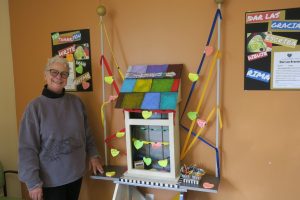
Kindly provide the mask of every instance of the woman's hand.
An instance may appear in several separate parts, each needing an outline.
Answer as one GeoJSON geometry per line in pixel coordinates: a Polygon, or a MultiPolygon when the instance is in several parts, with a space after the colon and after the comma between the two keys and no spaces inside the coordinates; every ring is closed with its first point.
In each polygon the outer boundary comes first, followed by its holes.
{"type": "Polygon", "coordinates": [[[35,188],[29,191],[29,195],[32,200],[42,200],[43,198],[43,192],[41,187],[36,187],[38,188],[35,188]]]}
{"type": "Polygon", "coordinates": [[[104,171],[99,157],[94,157],[90,159],[90,167],[89,167],[91,171],[91,167],[93,172],[96,176],[97,172],[97,171],[101,173],[102,175],[104,172],[104,171]]]}

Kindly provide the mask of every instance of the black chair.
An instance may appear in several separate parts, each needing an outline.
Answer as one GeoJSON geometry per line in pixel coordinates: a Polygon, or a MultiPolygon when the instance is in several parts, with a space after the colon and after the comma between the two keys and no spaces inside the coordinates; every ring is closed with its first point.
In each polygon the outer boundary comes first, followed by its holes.
{"type": "Polygon", "coordinates": [[[12,174],[18,174],[18,171],[12,170],[4,170],[2,163],[0,161],[0,200],[21,200],[21,198],[12,197],[8,196],[7,191],[6,173],[7,174],[11,173],[12,174]]]}

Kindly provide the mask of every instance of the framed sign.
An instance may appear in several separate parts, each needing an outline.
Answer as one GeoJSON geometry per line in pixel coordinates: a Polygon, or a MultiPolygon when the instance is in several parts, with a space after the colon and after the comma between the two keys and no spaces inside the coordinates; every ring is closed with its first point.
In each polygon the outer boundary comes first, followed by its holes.
{"type": "Polygon", "coordinates": [[[91,57],[90,44],[90,35],[88,29],[84,29],[80,30],[76,30],[59,32],[55,32],[51,33],[52,49],[52,56],[58,55],[66,58],[68,62],[70,70],[69,69],[70,74],[68,78],[67,84],[65,88],[67,92],[68,91],[93,91],[92,82],[91,57]]]}
{"type": "Polygon", "coordinates": [[[289,9],[282,9],[265,11],[249,12],[245,12],[245,34],[244,81],[244,90],[287,90],[300,89],[300,8],[291,8],[289,9]]]}

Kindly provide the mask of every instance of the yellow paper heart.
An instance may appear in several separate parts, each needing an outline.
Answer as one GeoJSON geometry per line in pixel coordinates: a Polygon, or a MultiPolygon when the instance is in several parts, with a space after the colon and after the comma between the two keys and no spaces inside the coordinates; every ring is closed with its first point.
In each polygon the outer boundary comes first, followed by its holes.
{"type": "Polygon", "coordinates": [[[143,141],[137,140],[135,140],[134,143],[134,145],[137,150],[141,148],[143,145],[143,141]]]}
{"type": "Polygon", "coordinates": [[[120,151],[116,149],[111,149],[111,154],[114,158],[115,157],[118,155],[119,155],[120,151]]]}
{"type": "Polygon", "coordinates": [[[110,177],[115,176],[116,172],[114,171],[109,171],[111,172],[106,172],[105,176],[106,175],[108,177],[110,177]]]}
{"type": "Polygon", "coordinates": [[[152,116],[152,111],[142,111],[142,115],[144,119],[148,119],[149,118],[152,116]]]}
{"type": "Polygon", "coordinates": [[[158,162],[159,166],[164,167],[166,167],[168,164],[168,159],[163,159],[165,160],[159,160],[158,162]]]}
{"type": "Polygon", "coordinates": [[[112,76],[105,76],[104,79],[105,82],[109,84],[112,84],[114,80],[112,76]]]}
{"type": "Polygon", "coordinates": [[[189,73],[188,77],[190,81],[194,82],[198,80],[199,78],[198,74],[193,73],[189,73]]]}
{"type": "Polygon", "coordinates": [[[125,132],[117,132],[116,135],[117,138],[120,138],[124,136],[125,134],[125,132]]]}

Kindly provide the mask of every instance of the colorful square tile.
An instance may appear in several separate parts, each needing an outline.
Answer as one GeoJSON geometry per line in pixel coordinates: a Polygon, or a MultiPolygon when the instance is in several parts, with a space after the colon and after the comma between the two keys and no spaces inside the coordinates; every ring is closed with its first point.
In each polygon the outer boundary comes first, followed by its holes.
{"type": "Polygon", "coordinates": [[[133,92],[149,92],[151,88],[152,83],[152,79],[137,79],[135,86],[133,90],[133,92]]]}
{"type": "Polygon", "coordinates": [[[136,66],[131,66],[128,71],[130,73],[146,73],[147,69],[147,65],[134,65],[136,66]]]}
{"type": "Polygon", "coordinates": [[[176,109],[177,101],[177,97],[178,93],[176,92],[163,92],[162,94],[161,92],[160,105],[160,109],[163,110],[174,110],[176,109]]]}
{"type": "Polygon", "coordinates": [[[124,93],[119,93],[116,104],[115,103],[115,108],[123,108],[122,105],[123,100],[124,96],[124,93]]]}
{"type": "Polygon", "coordinates": [[[152,87],[151,88],[151,92],[170,92],[174,81],[173,79],[153,79],[152,87]]]}
{"type": "Polygon", "coordinates": [[[125,79],[121,88],[121,92],[132,92],[135,86],[137,80],[135,79],[125,79]]]}
{"type": "Polygon", "coordinates": [[[175,77],[173,77],[171,78],[179,79],[181,76],[183,65],[184,64],[172,64],[168,65],[167,73],[168,72],[174,72],[176,73],[175,77]]]}
{"type": "Polygon", "coordinates": [[[160,107],[160,93],[146,93],[143,100],[141,107],[141,109],[143,109],[148,110],[146,109],[153,110],[158,110],[160,107]]]}
{"type": "Polygon", "coordinates": [[[169,66],[165,64],[163,65],[149,65],[148,64],[146,73],[153,73],[166,72],[168,67],[169,66]]]}
{"type": "Polygon", "coordinates": [[[140,109],[140,107],[142,103],[144,97],[144,93],[123,93],[124,95],[121,107],[125,109],[140,109]]]}
{"type": "Polygon", "coordinates": [[[173,86],[172,84],[171,92],[177,92],[180,84],[180,79],[174,79],[173,86]]]}

